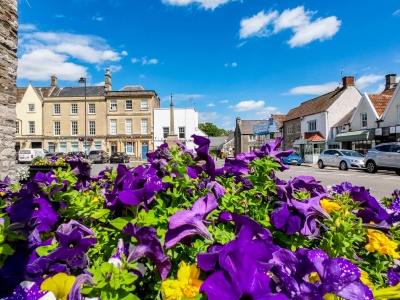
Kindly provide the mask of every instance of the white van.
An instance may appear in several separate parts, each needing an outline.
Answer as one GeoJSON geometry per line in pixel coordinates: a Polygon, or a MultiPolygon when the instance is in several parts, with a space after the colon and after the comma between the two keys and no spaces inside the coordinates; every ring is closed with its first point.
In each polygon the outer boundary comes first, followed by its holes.
{"type": "Polygon", "coordinates": [[[40,148],[36,148],[38,149],[23,149],[19,150],[18,157],[18,163],[30,163],[35,157],[39,156],[43,158],[48,151],[46,149],[40,148]]]}

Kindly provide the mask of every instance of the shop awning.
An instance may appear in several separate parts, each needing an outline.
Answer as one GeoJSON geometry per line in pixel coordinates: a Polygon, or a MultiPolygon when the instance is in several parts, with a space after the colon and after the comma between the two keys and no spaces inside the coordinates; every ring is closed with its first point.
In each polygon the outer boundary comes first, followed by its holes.
{"type": "Polygon", "coordinates": [[[373,140],[375,136],[374,130],[361,130],[357,131],[352,131],[341,133],[340,133],[335,137],[335,141],[338,142],[358,141],[363,140],[373,140]]]}

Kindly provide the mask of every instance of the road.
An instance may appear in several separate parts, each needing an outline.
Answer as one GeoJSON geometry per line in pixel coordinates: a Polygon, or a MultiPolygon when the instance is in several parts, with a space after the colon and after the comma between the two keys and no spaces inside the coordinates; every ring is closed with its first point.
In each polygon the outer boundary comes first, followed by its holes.
{"type": "MultiPolygon", "coordinates": [[[[372,195],[379,200],[386,196],[390,196],[395,189],[400,189],[400,176],[397,176],[394,172],[388,171],[380,171],[375,174],[370,174],[360,170],[355,170],[341,171],[337,168],[333,168],[327,167],[323,169],[318,169],[316,165],[304,165],[302,166],[291,166],[289,170],[277,174],[278,178],[285,180],[302,175],[306,175],[313,176],[316,180],[321,181],[321,183],[325,188],[331,185],[340,184],[345,181],[347,181],[358,186],[364,186],[369,189],[372,195]]],[[[116,168],[118,164],[92,164],[92,176],[96,176],[99,172],[107,167],[111,167],[116,168]]],[[[216,167],[219,168],[224,164],[224,160],[218,159],[216,162],[216,167]]],[[[132,166],[136,165],[139,163],[130,163],[127,165],[132,166]]]]}

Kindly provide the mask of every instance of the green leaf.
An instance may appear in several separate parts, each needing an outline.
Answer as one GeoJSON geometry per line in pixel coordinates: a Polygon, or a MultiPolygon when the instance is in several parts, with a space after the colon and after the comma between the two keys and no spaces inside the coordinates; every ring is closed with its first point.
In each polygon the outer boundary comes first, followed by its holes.
{"type": "Polygon", "coordinates": [[[95,219],[99,219],[104,216],[110,213],[110,210],[108,209],[100,209],[96,211],[91,217],[95,219]]]}
{"type": "Polygon", "coordinates": [[[122,230],[131,220],[131,218],[129,217],[120,217],[110,221],[110,223],[111,225],[120,230],[122,230]]]}
{"type": "Polygon", "coordinates": [[[0,253],[6,255],[11,255],[15,252],[14,251],[8,244],[4,244],[0,245],[0,253]]]}

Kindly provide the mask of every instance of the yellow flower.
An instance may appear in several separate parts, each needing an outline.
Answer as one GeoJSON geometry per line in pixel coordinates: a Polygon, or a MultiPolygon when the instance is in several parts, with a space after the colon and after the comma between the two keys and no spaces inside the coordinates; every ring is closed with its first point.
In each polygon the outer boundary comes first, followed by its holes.
{"type": "Polygon", "coordinates": [[[360,280],[372,290],[374,287],[374,285],[370,280],[367,272],[363,270],[360,270],[361,274],[360,280]]]}
{"type": "Polygon", "coordinates": [[[335,202],[331,201],[330,201],[326,199],[322,199],[321,201],[320,199],[320,203],[323,209],[329,213],[333,211],[340,210],[341,208],[342,207],[335,202]]]}
{"type": "Polygon", "coordinates": [[[387,236],[380,232],[375,230],[368,229],[368,234],[367,234],[369,241],[369,243],[364,247],[370,252],[378,252],[382,254],[386,254],[393,257],[394,258],[400,258],[400,254],[396,252],[396,251],[398,244],[390,240],[387,236]]]}
{"type": "Polygon", "coordinates": [[[99,201],[98,197],[94,197],[91,201],[91,203],[94,203],[99,201]]]}
{"type": "Polygon", "coordinates": [[[163,299],[170,300],[178,300],[182,299],[183,295],[180,285],[180,282],[177,280],[166,280],[162,282],[161,286],[161,290],[163,293],[163,299]]]}
{"type": "Polygon", "coordinates": [[[187,265],[183,260],[179,265],[180,267],[177,276],[177,280],[166,280],[162,282],[161,289],[163,293],[163,298],[167,300],[181,300],[183,296],[192,300],[199,292],[200,287],[203,282],[197,278],[200,276],[200,269],[195,266],[197,265],[187,265]]]}
{"type": "Polygon", "coordinates": [[[42,291],[51,291],[55,296],[57,300],[66,300],[69,293],[77,277],[73,276],[68,276],[67,274],[63,273],[59,273],[51,277],[50,277],[43,281],[43,282],[40,287],[42,291]]]}

